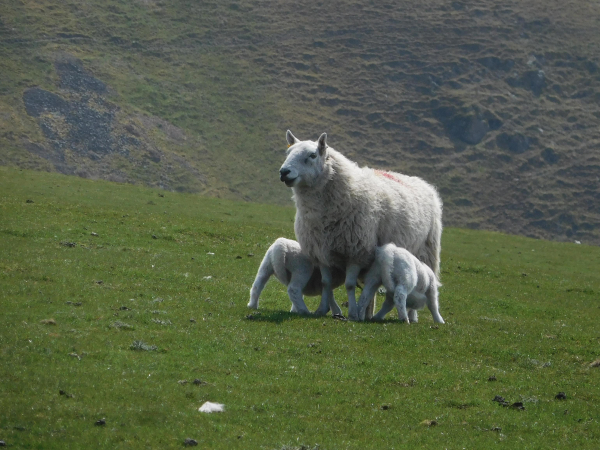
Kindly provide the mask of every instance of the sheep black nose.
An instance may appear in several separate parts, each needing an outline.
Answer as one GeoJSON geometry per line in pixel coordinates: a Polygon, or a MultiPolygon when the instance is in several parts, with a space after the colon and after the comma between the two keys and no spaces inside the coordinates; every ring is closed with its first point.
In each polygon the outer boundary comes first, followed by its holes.
{"type": "Polygon", "coordinates": [[[286,169],[282,168],[280,171],[280,180],[284,182],[287,176],[291,171],[290,169],[286,169]]]}

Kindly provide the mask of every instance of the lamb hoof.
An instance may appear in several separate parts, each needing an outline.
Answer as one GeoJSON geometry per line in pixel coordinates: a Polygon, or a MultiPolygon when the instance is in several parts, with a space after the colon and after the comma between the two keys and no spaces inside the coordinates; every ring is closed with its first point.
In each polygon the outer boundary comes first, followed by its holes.
{"type": "Polygon", "coordinates": [[[249,303],[248,303],[247,307],[251,309],[258,309],[258,304],[254,304],[251,302],[249,303]]]}

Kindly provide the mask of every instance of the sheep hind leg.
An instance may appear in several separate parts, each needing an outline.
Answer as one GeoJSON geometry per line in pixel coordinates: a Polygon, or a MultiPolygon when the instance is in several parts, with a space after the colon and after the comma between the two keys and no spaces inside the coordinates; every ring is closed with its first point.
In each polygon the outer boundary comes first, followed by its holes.
{"type": "Polygon", "coordinates": [[[275,273],[271,258],[271,248],[270,248],[260,264],[257,274],[250,291],[250,300],[247,306],[253,309],[258,309],[259,297],[270,278],[275,273]]]}
{"type": "Polygon", "coordinates": [[[376,291],[375,293],[371,298],[365,312],[365,319],[367,320],[371,320],[374,314],[374,310],[376,305],[376,291]]]}
{"type": "Polygon", "coordinates": [[[401,285],[396,287],[393,296],[393,301],[398,313],[398,317],[400,321],[405,321],[409,324],[411,322],[407,313],[406,304],[407,295],[407,291],[405,287],[401,285]]]}
{"type": "Polygon", "coordinates": [[[434,322],[444,324],[444,320],[440,314],[439,311],[438,290],[434,288],[430,288],[426,293],[427,299],[427,305],[432,315],[434,322]]]}
{"type": "Polygon", "coordinates": [[[394,308],[393,291],[386,291],[386,298],[379,312],[372,317],[372,321],[380,321],[384,320],[387,314],[394,308]]]}

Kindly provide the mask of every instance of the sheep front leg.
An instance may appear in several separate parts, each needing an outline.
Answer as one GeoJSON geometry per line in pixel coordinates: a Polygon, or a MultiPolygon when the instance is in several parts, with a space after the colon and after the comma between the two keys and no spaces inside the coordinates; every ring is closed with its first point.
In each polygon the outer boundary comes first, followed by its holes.
{"type": "Polygon", "coordinates": [[[348,299],[348,315],[350,320],[359,320],[359,313],[356,300],[355,293],[357,281],[361,269],[360,265],[352,264],[347,266],[346,271],[345,288],[346,287],[348,299]]]}
{"type": "Polygon", "coordinates": [[[368,276],[359,299],[358,308],[359,320],[364,321],[365,319],[369,319],[373,316],[372,311],[374,303],[374,297],[380,284],[380,280],[376,279],[371,279],[370,280],[368,276]],[[370,314],[368,313],[370,308],[370,314]]]}
{"type": "Polygon", "coordinates": [[[342,315],[342,311],[335,301],[333,293],[333,284],[331,270],[329,267],[321,266],[320,269],[321,272],[322,292],[321,302],[314,315],[326,315],[330,308],[333,315],[342,315]]]}
{"type": "Polygon", "coordinates": [[[418,313],[416,309],[409,309],[408,312],[408,316],[410,323],[418,323],[418,313]]]}

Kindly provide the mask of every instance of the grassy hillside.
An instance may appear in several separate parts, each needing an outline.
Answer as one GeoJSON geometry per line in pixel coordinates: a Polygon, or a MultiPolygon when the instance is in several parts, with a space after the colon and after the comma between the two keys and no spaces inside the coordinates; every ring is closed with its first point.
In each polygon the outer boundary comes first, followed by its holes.
{"type": "MultiPolygon", "coordinates": [[[[600,433],[600,368],[591,364],[600,358],[598,247],[541,241],[488,232],[446,228],[443,239],[443,283],[440,312],[448,323],[438,328],[424,310],[417,325],[399,324],[392,315],[385,323],[353,323],[324,318],[300,318],[288,313],[290,303],[283,287],[272,281],[263,294],[259,314],[246,309],[249,289],[264,251],[277,236],[293,236],[293,209],[214,199],[48,173],[0,168],[0,300],[4,310],[0,320],[0,439],[15,448],[181,448],[186,438],[197,439],[200,448],[247,449],[481,448],[495,444],[501,448],[596,448],[600,433]],[[208,415],[197,412],[204,400],[226,404],[225,413],[208,415]],[[492,401],[498,394],[510,404],[523,402],[524,411],[492,401]],[[559,392],[566,393],[566,400],[554,399],[559,392]]],[[[338,301],[344,301],[344,292],[337,290],[338,301]]],[[[313,310],[318,299],[308,301],[313,310]]]]}
{"type": "Polygon", "coordinates": [[[319,2],[312,0],[296,2],[239,0],[230,2],[138,1],[111,0],[94,2],[24,0],[3,5],[0,26],[0,164],[140,184],[170,190],[197,192],[219,197],[289,205],[289,192],[276,181],[283,156],[285,130],[290,127],[301,139],[314,139],[325,130],[331,145],[360,163],[422,176],[439,188],[446,205],[445,218],[448,225],[486,229],[573,242],[600,243],[599,177],[600,39],[597,28],[600,6],[586,1],[475,2],[415,1],[393,2],[341,1],[319,2]]]}

